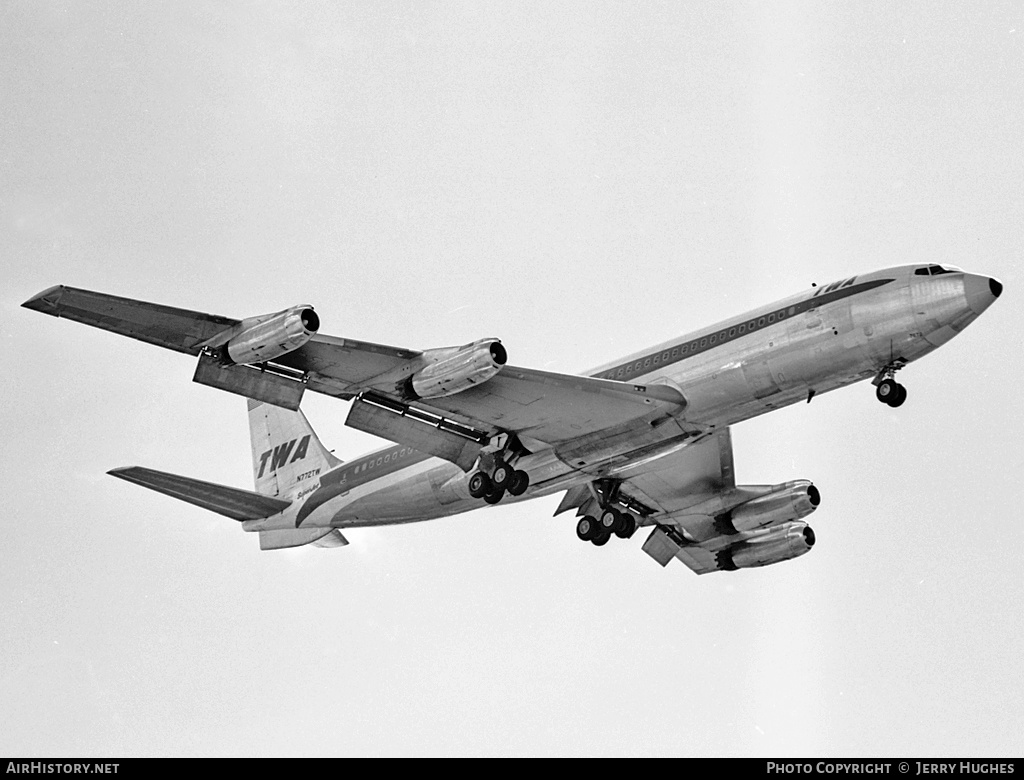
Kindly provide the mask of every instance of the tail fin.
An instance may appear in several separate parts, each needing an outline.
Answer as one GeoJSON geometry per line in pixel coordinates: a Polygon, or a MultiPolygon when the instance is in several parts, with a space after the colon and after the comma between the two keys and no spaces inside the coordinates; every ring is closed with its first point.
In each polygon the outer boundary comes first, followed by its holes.
{"type": "Polygon", "coordinates": [[[258,493],[269,496],[281,496],[295,486],[302,475],[317,476],[342,462],[325,449],[301,411],[290,411],[277,406],[249,399],[248,410],[255,486],[258,493]]]}

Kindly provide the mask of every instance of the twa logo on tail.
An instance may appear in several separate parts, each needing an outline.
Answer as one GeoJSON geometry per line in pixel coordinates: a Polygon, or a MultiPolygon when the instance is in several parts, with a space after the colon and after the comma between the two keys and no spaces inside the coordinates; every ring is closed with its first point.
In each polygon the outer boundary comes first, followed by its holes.
{"type": "Polygon", "coordinates": [[[299,440],[295,439],[275,447],[262,453],[260,457],[257,479],[262,478],[269,460],[271,473],[288,463],[293,463],[306,457],[311,436],[307,434],[299,440]],[[294,454],[291,453],[294,447],[294,454]]]}

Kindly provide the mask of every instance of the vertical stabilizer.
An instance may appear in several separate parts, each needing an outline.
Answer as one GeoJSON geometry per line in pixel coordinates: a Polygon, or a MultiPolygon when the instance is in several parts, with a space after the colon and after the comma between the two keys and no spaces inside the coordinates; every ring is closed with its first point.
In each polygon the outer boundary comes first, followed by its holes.
{"type": "Polygon", "coordinates": [[[325,449],[306,419],[301,410],[292,411],[273,405],[249,399],[248,410],[255,486],[258,493],[269,496],[281,496],[295,488],[301,476],[304,481],[320,475],[342,462],[325,449]]]}

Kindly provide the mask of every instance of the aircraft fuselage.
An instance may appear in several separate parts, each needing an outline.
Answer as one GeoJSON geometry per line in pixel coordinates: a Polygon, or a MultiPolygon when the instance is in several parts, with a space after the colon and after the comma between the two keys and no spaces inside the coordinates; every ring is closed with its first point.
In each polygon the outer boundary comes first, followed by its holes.
{"type": "MultiPolygon", "coordinates": [[[[561,448],[545,448],[522,457],[516,466],[530,474],[530,489],[519,500],[551,494],[603,477],[617,477],[639,458],[654,458],[683,446],[695,436],[695,427],[706,431],[730,425],[865,379],[877,379],[886,367],[900,367],[932,352],[966,327],[995,300],[1002,288],[994,279],[934,265],[897,267],[851,277],[815,288],[588,371],[590,376],[647,385],[665,383],[683,393],[688,405],[680,416],[644,430],[608,431],[561,448]]],[[[304,502],[297,515],[246,522],[246,530],[292,527],[352,527],[426,520],[481,508],[482,502],[469,496],[466,473],[454,464],[401,446],[391,446],[337,467],[311,481],[302,479],[280,497],[304,502]]]]}

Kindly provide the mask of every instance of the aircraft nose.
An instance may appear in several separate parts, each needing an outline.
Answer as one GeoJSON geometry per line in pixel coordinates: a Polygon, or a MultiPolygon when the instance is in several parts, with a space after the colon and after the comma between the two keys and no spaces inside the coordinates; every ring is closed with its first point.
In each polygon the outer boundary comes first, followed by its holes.
{"type": "Polygon", "coordinates": [[[965,294],[969,307],[977,314],[984,312],[1001,294],[1003,287],[1001,283],[996,279],[980,275],[970,274],[965,274],[965,294]]]}

